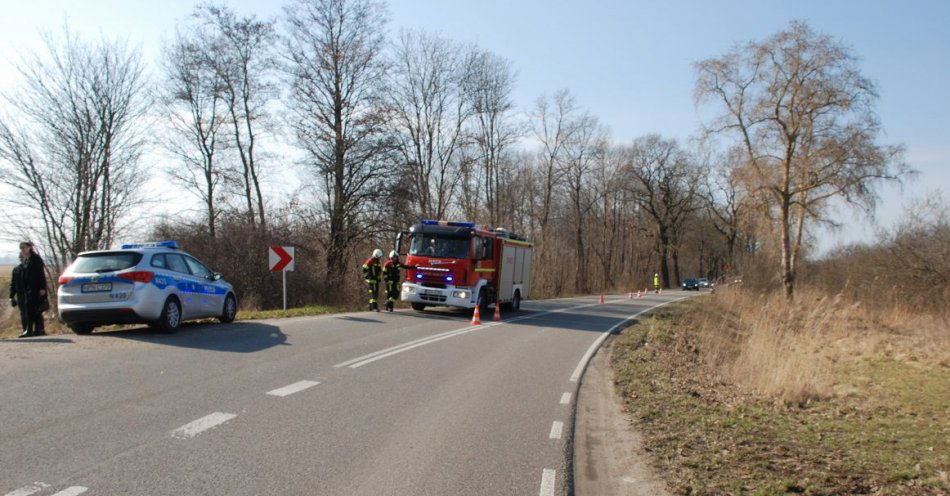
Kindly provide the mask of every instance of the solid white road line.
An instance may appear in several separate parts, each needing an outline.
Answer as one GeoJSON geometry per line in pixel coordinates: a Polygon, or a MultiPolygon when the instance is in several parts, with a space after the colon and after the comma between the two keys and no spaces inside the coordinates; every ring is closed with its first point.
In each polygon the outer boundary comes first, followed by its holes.
{"type": "Polygon", "coordinates": [[[321,383],[315,381],[304,380],[267,392],[266,394],[279,397],[285,397],[317,385],[321,383]]]}
{"type": "Polygon", "coordinates": [[[644,313],[648,312],[665,305],[687,298],[689,296],[684,296],[676,299],[661,303],[640,311],[626,318],[601,334],[587,350],[574,370],[570,378],[570,382],[577,382],[582,374],[587,364],[593,355],[601,345],[605,339],[620,326],[644,313]]]}
{"type": "Polygon", "coordinates": [[[34,482],[33,485],[23,487],[15,490],[6,494],[5,496],[28,496],[33,494],[42,490],[50,487],[50,485],[43,482],[34,482]]]}
{"type": "Polygon", "coordinates": [[[560,400],[560,404],[564,405],[569,404],[571,397],[571,393],[567,392],[566,392],[564,393],[563,393],[560,400]]]}
{"type": "MultiPolygon", "coordinates": [[[[334,365],[335,368],[346,367],[355,369],[373,362],[416,348],[445,339],[470,332],[503,324],[512,323],[549,314],[559,313],[599,305],[597,302],[593,303],[536,313],[497,322],[487,322],[480,325],[471,326],[442,333],[401,344],[365,355],[334,365]]],[[[621,299],[604,302],[619,301],[626,301],[621,299]]]]}
{"type": "Polygon", "coordinates": [[[226,422],[236,417],[238,415],[229,413],[215,412],[206,416],[196,420],[177,429],[172,432],[171,436],[181,439],[185,439],[192,438],[204,431],[210,429],[226,422]]]}
{"type": "Polygon", "coordinates": [[[539,496],[553,496],[555,491],[556,471],[553,469],[543,469],[539,496]]]}
{"type": "Polygon", "coordinates": [[[89,488],[78,486],[73,486],[56,493],[51,496],[77,496],[87,491],[89,488]]]}
{"type": "Polygon", "coordinates": [[[562,434],[563,426],[563,422],[559,421],[553,421],[549,437],[551,439],[560,439],[562,434]]]}

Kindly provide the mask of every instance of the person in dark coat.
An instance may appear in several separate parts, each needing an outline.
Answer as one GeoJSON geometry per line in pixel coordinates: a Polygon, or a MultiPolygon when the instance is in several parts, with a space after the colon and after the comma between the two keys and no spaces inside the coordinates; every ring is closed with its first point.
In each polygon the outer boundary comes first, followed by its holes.
{"type": "Polygon", "coordinates": [[[45,269],[45,265],[41,257],[35,253],[32,243],[23,241],[20,245],[20,264],[14,268],[11,276],[10,291],[11,305],[19,308],[23,330],[20,337],[27,337],[45,335],[43,312],[49,308],[48,291],[45,269]]]}

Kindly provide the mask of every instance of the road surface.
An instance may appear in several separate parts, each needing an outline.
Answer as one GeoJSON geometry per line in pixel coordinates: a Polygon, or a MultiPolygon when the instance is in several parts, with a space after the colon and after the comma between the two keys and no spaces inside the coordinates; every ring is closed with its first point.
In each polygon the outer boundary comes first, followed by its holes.
{"type": "Polygon", "coordinates": [[[686,296],[675,291],[628,301],[627,295],[611,295],[603,305],[595,297],[525,302],[523,310],[496,324],[488,314],[480,326],[470,326],[466,314],[443,311],[352,314],[215,325],[189,325],[172,335],[155,334],[146,329],[4,341],[0,345],[0,494],[23,496],[98,494],[201,495],[561,495],[569,493],[572,482],[570,458],[575,395],[584,364],[605,333],[635,314],[686,296]]]}

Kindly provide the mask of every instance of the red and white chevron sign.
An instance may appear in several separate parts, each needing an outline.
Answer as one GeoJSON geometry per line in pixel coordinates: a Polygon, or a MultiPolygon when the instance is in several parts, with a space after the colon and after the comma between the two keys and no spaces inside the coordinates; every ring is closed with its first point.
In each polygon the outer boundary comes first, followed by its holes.
{"type": "Polygon", "coordinates": [[[294,247],[290,246],[270,246],[268,255],[270,271],[275,272],[279,272],[294,271],[294,247]]]}

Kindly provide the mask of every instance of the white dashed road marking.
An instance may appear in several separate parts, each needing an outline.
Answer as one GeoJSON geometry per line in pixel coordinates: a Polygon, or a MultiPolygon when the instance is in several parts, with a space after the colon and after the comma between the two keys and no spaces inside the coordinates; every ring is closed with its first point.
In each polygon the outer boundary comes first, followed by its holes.
{"type": "Polygon", "coordinates": [[[6,494],[5,496],[28,496],[47,488],[51,486],[43,482],[34,482],[33,485],[23,487],[15,490],[6,494]]]}
{"type": "Polygon", "coordinates": [[[73,486],[56,493],[51,496],[77,496],[87,491],[89,488],[78,486],[73,486]]]}
{"type": "Polygon", "coordinates": [[[553,469],[543,469],[539,496],[553,496],[555,489],[556,471],[553,469]]]}
{"type": "Polygon", "coordinates": [[[304,380],[267,392],[266,394],[279,397],[284,397],[304,390],[317,385],[321,383],[315,381],[304,380]]]}
{"type": "Polygon", "coordinates": [[[568,392],[564,392],[566,393],[563,393],[560,400],[560,404],[565,405],[570,403],[571,395],[572,394],[568,392]]]}
{"type": "Polygon", "coordinates": [[[173,431],[171,435],[176,438],[183,439],[192,438],[204,431],[210,429],[226,422],[236,417],[238,415],[220,412],[215,412],[183,426],[173,431]]]}
{"type": "Polygon", "coordinates": [[[554,421],[551,428],[550,435],[549,434],[550,439],[560,439],[562,434],[563,426],[563,422],[559,421],[554,421]]]}

